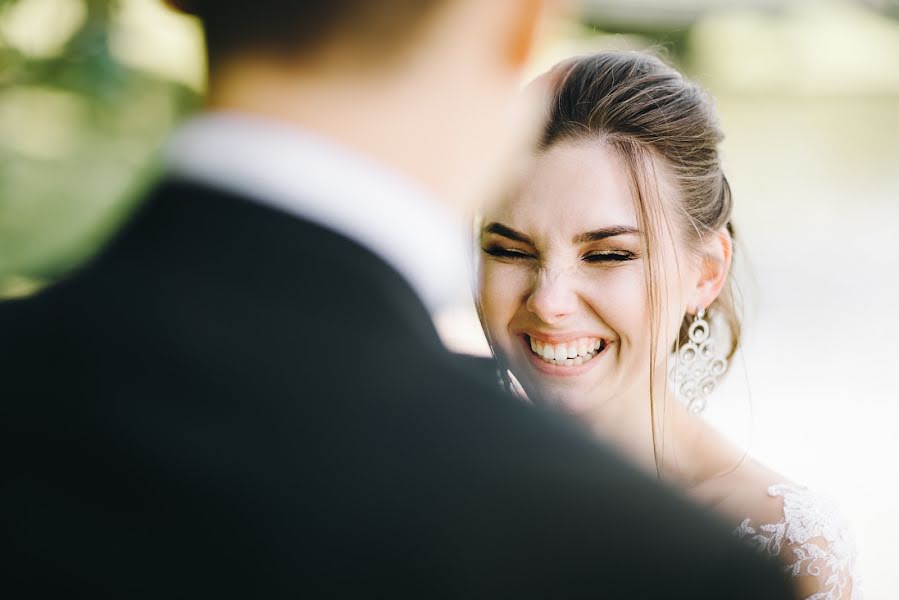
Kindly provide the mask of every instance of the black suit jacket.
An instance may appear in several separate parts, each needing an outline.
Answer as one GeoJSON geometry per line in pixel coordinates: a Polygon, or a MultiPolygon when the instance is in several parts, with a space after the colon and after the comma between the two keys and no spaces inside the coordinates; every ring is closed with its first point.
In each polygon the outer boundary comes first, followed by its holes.
{"type": "Polygon", "coordinates": [[[226,193],[171,181],[158,186],[124,232],[88,267],[32,298],[0,304],[3,469],[0,520],[5,587],[33,597],[50,593],[97,597],[284,598],[324,597],[505,598],[535,597],[777,599],[790,597],[780,572],[732,539],[724,526],[625,465],[569,421],[523,405],[501,393],[494,380],[444,350],[422,305],[402,278],[371,252],[329,230],[226,193]]]}

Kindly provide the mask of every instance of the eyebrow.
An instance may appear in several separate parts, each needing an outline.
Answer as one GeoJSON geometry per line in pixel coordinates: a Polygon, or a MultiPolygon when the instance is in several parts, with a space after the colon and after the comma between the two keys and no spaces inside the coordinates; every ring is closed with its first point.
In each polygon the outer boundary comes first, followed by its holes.
{"type": "Polygon", "coordinates": [[[484,228],[485,232],[496,234],[507,238],[513,240],[528,244],[534,246],[533,240],[524,234],[497,222],[492,222],[484,228]]]}
{"type": "Polygon", "coordinates": [[[631,226],[623,226],[619,225],[586,232],[579,234],[573,238],[573,243],[579,244],[597,241],[612,237],[631,234],[639,234],[640,230],[631,226]]]}
{"type": "MultiPolygon", "coordinates": [[[[618,225],[620,226],[612,226],[582,233],[575,236],[572,240],[574,244],[580,244],[597,241],[622,235],[635,234],[640,234],[640,229],[630,226],[618,225]]],[[[485,232],[499,235],[509,239],[532,245],[534,245],[533,240],[526,235],[500,223],[496,222],[492,222],[484,228],[485,232]]]]}

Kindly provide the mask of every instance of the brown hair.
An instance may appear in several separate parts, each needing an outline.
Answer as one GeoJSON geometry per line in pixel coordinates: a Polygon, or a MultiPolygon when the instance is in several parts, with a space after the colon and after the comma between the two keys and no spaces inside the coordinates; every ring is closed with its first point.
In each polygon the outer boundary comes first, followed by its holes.
{"type": "Polygon", "coordinates": [[[173,7],[199,17],[203,22],[210,68],[237,54],[249,51],[267,53],[273,57],[289,60],[311,55],[338,40],[357,57],[368,61],[386,59],[404,47],[423,27],[440,6],[445,5],[448,0],[167,0],[173,7]]]}
{"type": "MultiPolygon", "coordinates": [[[[596,139],[608,144],[622,159],[628,170],[640,227],[643,231],[647,294],[649,298],[651,338],[650,355],[650,396],[656,464],[660,475],[659,452],[656,442],[655,372],[661,309],[661,292],[659,288],[659,266],[653,243],[663,228],[680,237],[691,251],[696,251],[704,238],[725,228],[733,239],[731,190],[721,167],[718,145],[723,138],[711,100],[705,92],[655,56],[645,53],[603,53],[575,58],[557,66],[551,80],[555,89],[541,146],[545,151],[557,143],[596,139]],[[666,217],[659,180],[674,187],[672,219],[666,217]]],[[[708,311],[726,322],[732,336],[728,356],[732,356],[739,344],[740,326],[731,285],[727,285],[708,311]]],[[[686,342],[691,316],[684,314],[675,348],[686,342]]]]}

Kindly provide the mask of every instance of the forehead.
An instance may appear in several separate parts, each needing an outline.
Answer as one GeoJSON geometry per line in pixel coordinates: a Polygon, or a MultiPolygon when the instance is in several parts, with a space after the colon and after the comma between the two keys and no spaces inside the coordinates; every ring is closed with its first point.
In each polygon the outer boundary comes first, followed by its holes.
{"type": "Polygon", "coordinates": [[[487,221],[497,221],[538,238],[575,235],[584,231],[615,225],[637,227],[637,219],[627,170],[619,156],[604,143],[598,140],[587,140],[574,143],[561,143],[533,157],[523,177],[519,188],[487,211],[487,221]]]}

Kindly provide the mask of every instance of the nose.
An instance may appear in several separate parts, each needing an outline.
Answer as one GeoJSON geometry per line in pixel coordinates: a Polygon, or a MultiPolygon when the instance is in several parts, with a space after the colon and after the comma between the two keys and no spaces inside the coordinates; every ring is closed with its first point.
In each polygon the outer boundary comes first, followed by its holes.
{"type": "Polygon", "coordinates": [[[578,308],[578,297],[568,273],[562,270],[541,269],[537,274],[535,285],[528,298],[526,305],[527,309],[533,313],[545,323],[550,324],[559,323],[578,308]]]}

